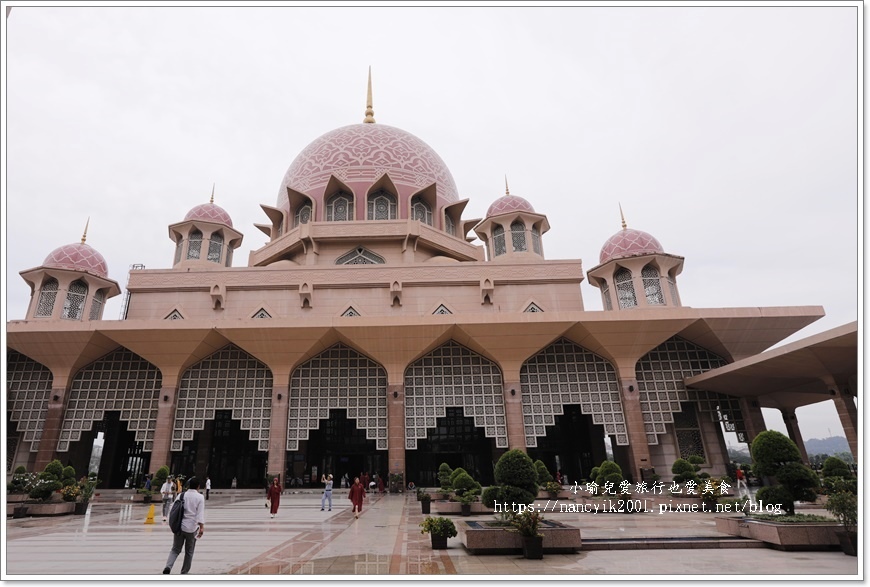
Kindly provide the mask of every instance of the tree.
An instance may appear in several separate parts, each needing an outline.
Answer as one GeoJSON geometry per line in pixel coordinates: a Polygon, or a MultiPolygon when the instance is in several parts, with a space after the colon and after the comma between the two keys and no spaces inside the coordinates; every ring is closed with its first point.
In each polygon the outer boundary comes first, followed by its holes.
{"type": "Polygon", "coordinates": [[[537,460],[533,463],[536,469],[538,485],[543,486],[550,482],[555,480],[552,475],[548,470],[545,464],[541,460],[537,460]]]}
{"type": "Polygon", "coordinates": [[[442,491],[449,491],[451,488],[450,482],[450,478],[453,472],[451,468],[446,462],[442,462],[439,467],[438,476],[442,491]]]}
{"type": "Polygon", "coordinates": [[[609,482],[616,486],[623,481],[623,477],[621,468],[617,463],[608,460],[603,462],[598,468],[598,474],[594,481],[599,487],[603,487],[606,482],[609,482]]]}
{"type": "Polygon", "coordinates": [[[752,443],[753,469],[757,475],[776,478],[777,485],[764,487],[757,492],[757,499],[770,503],[781,503],[788,514],[794,515],[794,501],[813,501],[816,496],[815,490],[819,487],[819,479],[815,472],[802,464],[800,453],[795,443],[781,433],[774,431],[765,431],[758,435],[752,443]]]}
{"type": "Polygon", "coordinates": [[[482,501],[488,507],[494,507],[495,502],[513,504],[530,504],[536,499],[538,490],[537,473],[533,462],[527,454],[518,449],[513,449],[504,453],[497,462],[494,473],[496,485],[490,487],[482,494],[482,501]]]}
{"type": "Polygon", "coordinates": [[[839,458],[835,457],[828,457],[824,462],[822,469],[822,476],[826,478],[831,477],[842,477],[847,478],[852,476],[851,470],[846,462],[839,458]]]}

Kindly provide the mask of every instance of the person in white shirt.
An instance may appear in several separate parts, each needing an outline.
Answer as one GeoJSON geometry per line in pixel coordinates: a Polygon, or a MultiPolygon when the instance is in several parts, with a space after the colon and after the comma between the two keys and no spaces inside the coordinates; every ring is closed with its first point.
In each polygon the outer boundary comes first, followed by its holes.
{"type": "Polygon", "coordinates": [[[162,497],[162,510],[163,522],[167,521],[172,501],[175,484],[167,477],[160,490],[162,497]]]}
{"type": "Polygon", "coordinates": [[[205,489],[205,499],[208,500],[211,487],[211,482],[209,477],[206,478],[205,489]]]}
{"type": "Polygon", "coordinates": [[[181,574],[187,574],[191,567],[196,541],[204,535],[204,522],[205,500],[198,490],[200,486],[199,480],[194,477],[189,480],[189,489],[183,493],[184,503],[184,512],[180,532],[174,535],[173,545],[170,551],[163,574],[170,574],[172,567],[181,551],[182,545],[184,545],[185,553],[181,574]]]}

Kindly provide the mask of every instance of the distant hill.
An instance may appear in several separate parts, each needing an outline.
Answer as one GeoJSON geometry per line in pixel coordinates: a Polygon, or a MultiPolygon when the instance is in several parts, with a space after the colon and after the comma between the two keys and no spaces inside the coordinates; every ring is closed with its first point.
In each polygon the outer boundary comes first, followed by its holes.
{"type": "Polygon", "coordinates": [[[832,455],[843,452],[851,452],[846,438],[842,436],[835,436],[822,439],[813,439],[805,440],[805,445],[808,455],[825,454],[832,455]]]}

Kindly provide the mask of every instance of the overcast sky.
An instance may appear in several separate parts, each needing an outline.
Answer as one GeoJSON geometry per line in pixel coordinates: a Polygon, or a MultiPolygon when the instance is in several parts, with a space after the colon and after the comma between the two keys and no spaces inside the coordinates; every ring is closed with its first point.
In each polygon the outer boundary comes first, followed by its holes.
{"type": "MultiPolygon", "coordinates": [[[[597,265],[601,245],[620,228],[619,202],[629,226],[654,234],[667,252],[686,257],[679,282],[683,304],[697,308],[822,305],[828,315],[788,340],[792,341],[856,320],[859,305],[858,86],[857,7],[698,7],[409,8],[158,8],[15,7],[6,22],[5,60],[5,305],[8,319],[23,319],[31,293],[18,272],[38,266],[58,246],[79,241],[89,216],[88,242],[106,257],[111,277],[124,287],[131,263],[159,269],[171,266],[175,249],[166,229],[196,205],[207,202],[214,182],[216,203],[226,209],[245,238],[233,265],[246,266],[248,253],[267,241],[252,224],[268,222],[259,204],[275,205],[285,169],[307,144],[328,131],[364,119],[367,68],[372,66],[375,119],[415,134],[437,151],[453,173],[468,218],[479,218],[503,192],[506,173],[512,193],[528,199],[552,224],[543,241],[547,259],[581,258],[585,271],[597,265]]],[[[797,411],[805,438],[843,434],[831,401],[820,407],[797,411]]],[[[584,281],[582,288],[586,310],[602,310],[599,291],[584,281]]],[[[104,318],[118,319],[123,295],[108,302],[104,318]]],[[[767,424],[784,431],[780,417],[767,424]]]]}

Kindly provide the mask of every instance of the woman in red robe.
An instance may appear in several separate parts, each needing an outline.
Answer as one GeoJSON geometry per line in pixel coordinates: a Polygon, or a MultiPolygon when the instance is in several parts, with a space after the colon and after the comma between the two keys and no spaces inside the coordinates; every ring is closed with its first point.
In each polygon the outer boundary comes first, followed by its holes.
{"type": "Polygon", "coordinates": [[[363,501],[365,496],[365,490],[360,481],[359,477],[355,477],[354,482],[350,489],[348,496],[353,505],[353,513],[357,519],[362,510],[363,501]]]}
{"type": "Polygon", "coordinates": [[[280,498],[283,490],[280,484],[277,475],[273,480],[267,491],[267,498],[270,502],[270,509],[271,517],[274,518],[277,514],[280,503],[280,498]]]}

